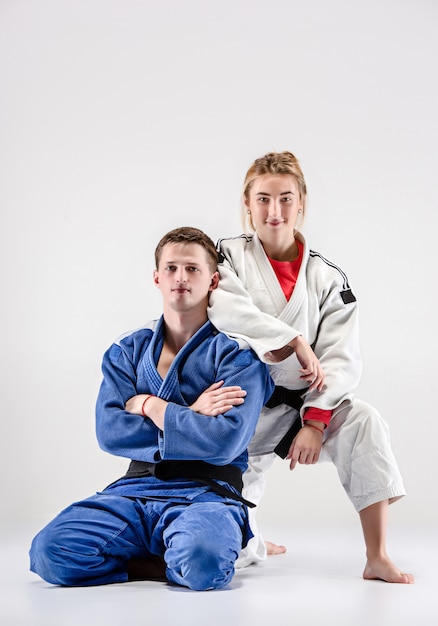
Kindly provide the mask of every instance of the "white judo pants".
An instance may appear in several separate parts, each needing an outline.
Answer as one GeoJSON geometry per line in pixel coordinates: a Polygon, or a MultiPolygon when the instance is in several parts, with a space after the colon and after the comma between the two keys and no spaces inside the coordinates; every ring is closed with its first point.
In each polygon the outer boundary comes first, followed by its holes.
{"type": "MultiPolygon", "coordinates": [[[[375,408],[360,400],[344,402],[334,410],[332,419],[324,434],[324,439],[320,457],[318,463],[330,461],[334,463],[346,493],[358,512],[367,507],[380,501],[387,500],[391,503],[406,495],[401,475],[390,445],[389,429],[386,423],[375,408]]],[[[249,467],[244,476],[243,497],[259,505],[265,489],[265,474],[274,462],[275,456],[274,452],[259,454],[254,454],[250,447],[249,467]]],[[[257,527],[256,509],[249,509],[251,530],[255,535],[241,552],[235,567],[241,568],[266,558],[267,554],[263,538],[257,527]]],[[[277,412],[282,409],[290,412],[289,406],[281,405],[272,410],[277,412]]],[[[266,419],[262,429],[266,429],[266,419]]]]}

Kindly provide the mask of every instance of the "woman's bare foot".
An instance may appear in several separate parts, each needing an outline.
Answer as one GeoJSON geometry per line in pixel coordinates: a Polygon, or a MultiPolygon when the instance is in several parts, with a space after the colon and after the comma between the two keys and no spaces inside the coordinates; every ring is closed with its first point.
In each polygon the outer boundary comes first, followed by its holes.
{"type": "Polygon", "coordinates": [[[285,553],[288,549],[284,546],[275,544],[271,542],[265,540],[265,544],[267,549],[267,555],[269,556],[281,554],[285,553]]]}
{"type": "Polygon", "coordinates": [[[380,580],[391,583],[395,583],[410,584],[414,583],[414,575],[401,572],[391,561],[388,557],[382,557],[372,560],[368,559],[363,575],[363,579],[374,580],[380,580]]]}

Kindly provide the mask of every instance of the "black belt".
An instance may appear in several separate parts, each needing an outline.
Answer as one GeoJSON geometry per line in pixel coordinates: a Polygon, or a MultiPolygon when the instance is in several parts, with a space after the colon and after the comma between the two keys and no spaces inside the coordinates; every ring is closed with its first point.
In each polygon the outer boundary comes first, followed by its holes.
{"type": "Polygon", "coordinates": [[[219,480],[224,481],[235,487],[237,491],[241,492],[243,485],[242,474],[239,468],[233,465],[220,466],[211,464],[204,461],[192,461],[176,460],[174,461],[163,461],[156,463],[152,463],[140,461],[131,461],[128,471],[125,477],[128,478],[150,476],[155,476],[161,480],[180,479],[190,479],[208,486],[213,491],[225,497],[236,500],[252,508],[257,505],[245,499],[241,494],[237,494],[215,481],[219,480]]]}
{"type": "MultiPolygon", "coordinates": [[[[281,404],[285,404],[299,411],[300,411],[304,401],[302,396],[308,389],[292,390],[279,386],[275,386],[273,394],[265,405],[268,408],[273,408],[281,404]]],[[[287,455],[292,442],[302,426],[301,420],[298,416],[293,424],[274,449],[274,452],[280,457],[284,459],[287,455]]]]}

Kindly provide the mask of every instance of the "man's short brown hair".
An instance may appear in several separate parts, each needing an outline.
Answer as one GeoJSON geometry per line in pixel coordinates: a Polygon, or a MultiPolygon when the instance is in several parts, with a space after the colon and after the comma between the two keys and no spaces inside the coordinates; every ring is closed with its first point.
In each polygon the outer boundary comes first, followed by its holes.
{"type": "Polygon", "coordinates": [[[181,227],[170,231],[163,236],[159,242],[155,250],[155,258],[156,270],[158,268],[164,246],[168,244],[176,244],[180,243],[185,244],[198,244],[206,251],[208,262],[213,273],[218,270],[218,254],[214,244],[208,235],[199,229],[192,227],[181,227]]]}

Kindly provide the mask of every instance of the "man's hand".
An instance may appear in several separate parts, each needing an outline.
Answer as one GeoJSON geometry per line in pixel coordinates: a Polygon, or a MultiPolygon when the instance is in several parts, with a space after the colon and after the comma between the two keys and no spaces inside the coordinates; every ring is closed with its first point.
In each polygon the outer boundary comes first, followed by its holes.
{"type": "Polygon", "coordinates": [[[238,405],[243,404],[247,392],[239,386],[235,386],[223,387],[224,381],[222,380],[213,384],[202,393],[198,398],[190,407],[194,411],[201,414],[214,417],[227,411],[238,405]]]}
{"type": "Polygon", "coordinates": [[[151,394],[139,394],[132,397],[125,403],[125,410],[131,413],[144,416],[151,420],[160,430],[164,430],[164,415],[168,402],[151,394]],[[143,414],[143,407],[145,408],[145,412],[143,414]]]}
{"type": "MultiPolygon", "coordinates": [[[[223,380],[213,384],[203,392],[193,404],[189,408],[198,413],[208,416],[214,417],[225,412],[238,405],[243,404],[246,391],[239,386],[233,386],[223,387],[224,382],[223,380]]],[[[164,416],[167,402],[159,398],[145,394],[139,394],[128,399],[125,405],[125,410],[131,413],[139,415],[143,415],[142,409],[144,405],[146,415],[156,426],[162,430],[164,429],[164,416]]]]}
{"type": "Polygon", "coordinates": [[[142,406],[145,400],[148,398],[149,394],[140,394],[129,398],[125,405],[125,410],[130,413],[140,415],[142,415],[142,406]]]}

